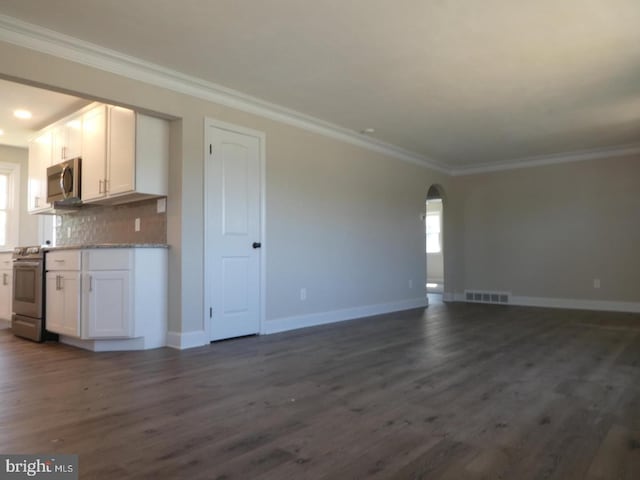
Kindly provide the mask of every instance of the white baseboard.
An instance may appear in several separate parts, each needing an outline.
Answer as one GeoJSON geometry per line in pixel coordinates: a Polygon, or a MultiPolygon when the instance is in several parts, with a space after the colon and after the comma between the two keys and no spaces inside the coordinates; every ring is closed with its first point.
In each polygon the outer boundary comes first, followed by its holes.
{"type": "Polygon", "coordinates": [[[143,337],[128,339],[84,340],[73,337],[69,337],[64,335],[59,335],[59,343],[65,344],[91,351],[96,352],[127,351],[133,351],[144,350],[146,349],[143,337]]]}
{"type": "Polygon", "coordinates": [[[621,312],[636,313],[640,313],[640,302],[624,302],[600,300],[567,299],[557,298],[531,297],[519,296],[511,296],[511,304],[522,306],[532,306],[552,308],[571,309],[601,311],[621,312]]]}
{"type": "MultiPolygon", "coordinates": [[[[640,302],[626,302],[599,300],[569,299],[562,298],[542,297],[512,296],[508,305],[568,309],[635,313],[640,313],[640,302]]],[[[459,302],[465,302],[465,297],[464,293],[454,293],[454,301],[459,302]]]]}
{"type": "Polygon", "coordinates": [[[271,334],[301,328],[309,327],[344,321],[370,316],[417,308],[422,308],[427,306],[427,301],[426,297],[417,298],[382,304],[370,305],[346,309],[283,318],[265,321],[263,327],[262,334],[271,334]]]}
{"type": "Polygon", "coordinates": [[[209,340],[205,331],[200,329],[199,331],[185,332],[167,332],[167,346],[172,348],[181,349],[195,348],[209,344],[209,340]]]}

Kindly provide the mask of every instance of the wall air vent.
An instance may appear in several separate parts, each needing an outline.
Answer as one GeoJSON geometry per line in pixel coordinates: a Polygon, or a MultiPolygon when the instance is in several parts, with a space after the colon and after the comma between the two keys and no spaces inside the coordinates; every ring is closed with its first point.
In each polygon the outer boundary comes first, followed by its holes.
{"type": "Polygon", "coordinates": [[[510,304],[510,292],[495,292],[485,291],[465,290],[465,301],[475,303],[502,304],[510,304]]]}

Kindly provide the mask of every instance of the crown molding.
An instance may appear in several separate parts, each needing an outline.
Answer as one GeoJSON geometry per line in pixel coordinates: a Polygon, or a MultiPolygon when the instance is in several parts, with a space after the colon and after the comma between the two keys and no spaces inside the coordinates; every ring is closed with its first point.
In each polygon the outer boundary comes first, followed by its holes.
{"type": "Polygon", "coordinates": [[[0,14],[0,40],[12,44],[71,61],[108,72],[236,109],[339,140],[421,166],[430,168],[445,174],[450,174],[450,170],[439,161],[382,141],[367,137],[359,133],[294,110],[250,96],[238,91],[210,82],[88,42],[4,15],[0,14]]]}
{"type": "Polygon", "coordinates": [[[88,42],[4,15],[0,14],[0,41],[16,45],[77,63],[218,104],[332,138],[448,175],[459,176],[493,172],[636,154],[640,153],[640,144],[616,146],[602,149],[585,150],[519,158],[465,167],[451,167],[440,161],[364,135],[360,133],[288,108],[250,96],[238,91],[210,82],[88,42]]]}
{"type": "Polygon", "coordinates": [[[450,170],[450,174],[454,176],[460,176],[526,168],[536,167],[566,163],[619,157],[640,154],[640,144],[629,144],[597,149],[584,150],[537,156],[525,157],[497,163],[489,163],[478,166],[458,168],[450,170]]]}

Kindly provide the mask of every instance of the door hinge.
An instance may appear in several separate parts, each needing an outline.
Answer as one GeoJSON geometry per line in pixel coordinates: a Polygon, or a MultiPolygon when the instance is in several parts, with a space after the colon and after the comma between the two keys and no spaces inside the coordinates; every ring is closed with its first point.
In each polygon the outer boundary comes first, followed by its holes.
{"type": "Polygon", "coordinates": [[[211,306],[209,310],[210,318],[212,318],[212,308],[211,306]]]}
{"type": "Polygon", "coordinates": [[[212,144],[210,144],[210,154],[212,154],[212,144]]]}

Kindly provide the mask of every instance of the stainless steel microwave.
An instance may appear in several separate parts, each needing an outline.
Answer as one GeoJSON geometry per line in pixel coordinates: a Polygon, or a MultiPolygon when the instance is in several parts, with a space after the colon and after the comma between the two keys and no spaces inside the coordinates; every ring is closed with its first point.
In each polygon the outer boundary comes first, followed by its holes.
{"type": "Polygon", "coordinates": [[[81,158],[77,157],[51,166],[47,168],[47,202],[52,203],[63,203],[72,202],[76,203],[81,201],[81,158]]]}

